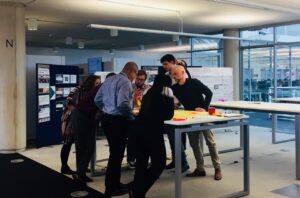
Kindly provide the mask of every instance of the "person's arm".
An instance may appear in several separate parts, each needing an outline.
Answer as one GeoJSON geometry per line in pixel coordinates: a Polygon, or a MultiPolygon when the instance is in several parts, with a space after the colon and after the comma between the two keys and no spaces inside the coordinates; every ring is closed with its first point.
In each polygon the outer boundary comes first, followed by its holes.
{"type": "Polygon", "coordinates": [[[174,104],[173,102],[174,106],[174,109],[179,109],[181,107],[181,103],[180,102],[176,96],[176,88],[177,84],[175,84],[171,86],[171,90],[172,90],[174,97],[173,98],[174,104]]]}
{"type": "Polygon", "coordinates": [[[167,88],[165,86],[162,93],[163,97],[163,109],[164,107],[163,114],[163,120],[170,120],[174,115],[174,97],[173,92],[171,88],[167,88]]]}
{"type": "Polygon", "coordinates": [[[133,113],[132,110],[133,110],[132,107],[132,86],[130,82],[126,83],[125,83],[120,86],[119,89],[117,97],[117,108],[121,113],[123,115],[129,119],[131,120],[134,119],[133,113]]]}
{"type": "Polygon", "coordinates": [[[199,90],[201,94],[205,95],[204,100],[203,108],[204,106],[206,110],[207,111],[211,101],[213,94],[211,90],[205,85],[200,81],[198,80],[194,81],[196,82],[197,90],[199,90]]]}
{"type": "Polygon", "coordinates": [[[169,120],[173,118],[174,114],[174,100],[175,99],[171,98],[164,96],[165,97],[164,100],[165,101],[164,104],[163,119],[164,120],[169,120]]]}

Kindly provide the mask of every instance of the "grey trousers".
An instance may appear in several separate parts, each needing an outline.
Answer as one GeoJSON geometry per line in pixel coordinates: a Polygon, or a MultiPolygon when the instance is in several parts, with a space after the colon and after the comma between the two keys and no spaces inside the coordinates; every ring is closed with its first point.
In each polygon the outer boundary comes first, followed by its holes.
{"type": "Polygon", "coordinates": [[[198,132],[187,133],[188,135],[189,141],[193,151],[196,161],[197,169],[200,170],[204,170],[204,163],[203,152],[200,145],[200,133],[202,133],[205,139],[206,143],[208,147],[212,162],[215,169],[220,167],[221,162],[220,161],[216,144],[214,135],[212,131],[210,130],[207,130],[203,131],[196,131],[198,132]]]}

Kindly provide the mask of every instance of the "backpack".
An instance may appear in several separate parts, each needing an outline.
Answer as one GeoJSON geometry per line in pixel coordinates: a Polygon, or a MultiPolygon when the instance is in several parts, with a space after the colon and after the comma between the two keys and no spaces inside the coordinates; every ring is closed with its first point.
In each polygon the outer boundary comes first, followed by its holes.
{"type": "Polygon", "coordinates": [[[74,105],[75,107],[78,103],[79,91],[79,87],[76,87],[75,89],[71,91],[67,98],[66,105],[65,103],[63,114],[62,112],[61,121],[61,131],[64,141],[65,144],[70,143],[72,143],[74,140],[74,135],[72,129],[72,125],[71,120],[72,110],[68,109],[69,104],[70,105],[74,105]]]}
{"type": "Polygon", "coordinates": [[[63,113],[61,117],[61,130],[63,138],[65,143],[68,143],[73,141],[74,137],[72,129],[71,117],[72,111],[67,109],[63,112],[63,113]]]}

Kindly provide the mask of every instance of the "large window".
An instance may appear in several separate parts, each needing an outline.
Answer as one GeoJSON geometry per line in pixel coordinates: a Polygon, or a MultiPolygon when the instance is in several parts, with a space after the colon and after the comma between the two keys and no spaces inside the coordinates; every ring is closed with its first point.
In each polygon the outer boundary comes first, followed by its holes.
{"type": "MultiPolygon", "coordinates": [[[[242,99],[250,101],[261,101],[272,102],[272,98],[300,97],[300,24],[295,25],[289,25],[273,27],[268,27],[260,29],[240,31],[241,38],[251,39],[253,40],[240,41],[241,68],[243,71],[243,97],[242,99]]],[[[275,119],[278,123],[277,132],[290,133],[294,133],[294,124],[289,115],[276,115],[275,119]]],[[[255,116],[250,116],[250,123],[255,125],[264,127],[272,125],[269,113],[255,113],[255,116]]]]}
{"type": "Polygon", "coordinates": [[[242,51],[243,77],[243,96],[244,100],[251,101],[268,101],[268,95],[269,87],[271,87],[272,79],[272,55],[273,51],[271,47],[267,47],[263,48],[243,49],[242,51]]]}
{"type": "Polygon", "coordinates": [[[285,43],[300,42],[300,24],[298,24],[294,25],[284,26],[276,27],[277,38],[277,42],[280,43],[285,43]]]}
{"type": "Polygon", "coordinates": [[[270,45],[274,43],[274,39],[273,28],[261,28],[263,29],[249,30],[241,31],[241,37],[245,39],[250,39],[241,41],[241,46],[253,46],[266,45],[270,45]]]}
{"type": "Polygon", "coordinates": [[[220,39],[216,39],[196,38],[192,38],[191,41],[192,45],[191,58],[191,66],[215,67],[219,67],[223,66],[223,41],[220,39]]]}
{"type": "Polygon", "coordinates": [[[241,38],[254,39],[251,41],[241,41],[241,54],[243,73],[243,100],[260,101],[271,101],[274,97],[278,98],[285,97],[300,97],[300,24],[290,25],[264,28],[262,29],[241,31],[241,38]],[[275,71],[274,68],[274,62],[275,64],[275,71]],[[274,31],[276,35],[274,36],[274,31]]]}

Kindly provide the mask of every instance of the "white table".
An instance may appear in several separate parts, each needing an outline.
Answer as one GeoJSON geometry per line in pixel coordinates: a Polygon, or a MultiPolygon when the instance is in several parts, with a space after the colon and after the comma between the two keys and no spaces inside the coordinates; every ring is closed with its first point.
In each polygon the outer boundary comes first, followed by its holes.
{"type": "Polygon", "coordinates": [[[277,98],[271,99],[275,102],[284,103],[289,103],[300,104],[300,97],[294,97],[290,98],[277,98]]]}
{"type": "MultiPolygon", "coordinates": [[[[213,102],[212,101],[211,106],[216,108],[227,109],[245,111],[249,111],[266,112],[274,114],[286,114],[295,115],[295,149],[296,157],[295,155],[296,167],[296,179],[300,180],[300,104],[280,103],[256,102],[242,101],[229,101],[227,102],[213,102]]],[[[276,116],[272,116],[273,122],[273,126],[275,122],[276,124],[275,117],[276,116]]],[[[273,133],[272,137],[274,142],[275,134],[275,133],[273,133]]],[[[271,128],[275,128],[274,126],[271,128]]]]}
{"type": "Polygon", "coordinates": [[[225,117],[207,116],[203,116],[200,118],[190,120],[180,121],[172,121],[174,120],[165,121],[165,124],[173,126],[175,129],[175,198],[182,198],[182,189],[181,182],[182,178],[181,167],[181,139],[182,133],[185,133],[198,131],[216,128],[221,128],[235,126],[243,126],[243,149],[244,147],[243,153],[244,157],[243,158],[244,162],[243,173],[244,178],[243,183],[243,190],[223,197],[239,197],[249,195],[250,188],[249,177],[249,128],[248,123],[244,120],[249,117],[243,115],[238,117],[225,117]]]}

